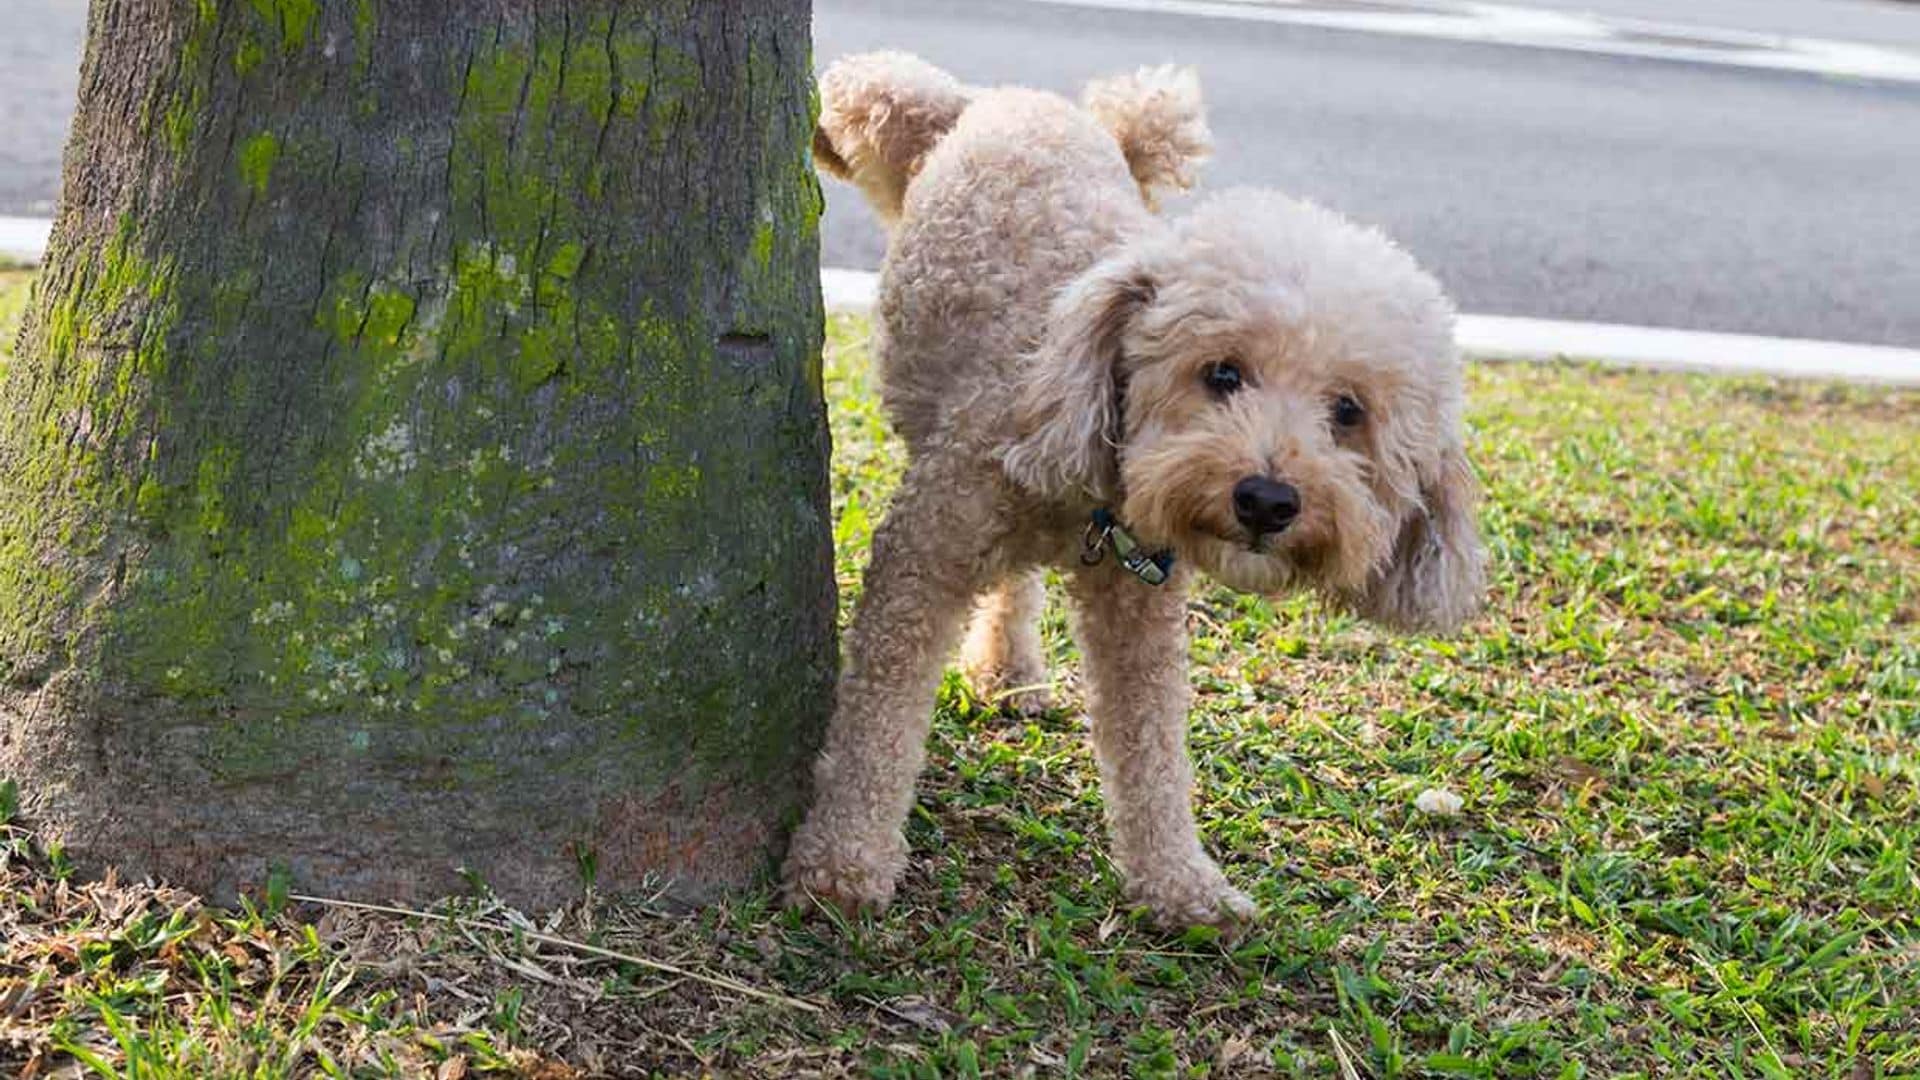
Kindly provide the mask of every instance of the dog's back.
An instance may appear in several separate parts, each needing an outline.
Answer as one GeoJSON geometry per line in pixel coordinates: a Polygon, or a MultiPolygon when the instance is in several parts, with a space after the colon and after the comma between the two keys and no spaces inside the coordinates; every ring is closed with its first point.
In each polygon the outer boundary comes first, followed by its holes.
{"type": "Polygon", "coordinates": [[[1148,202],[1156,191],[1190,185],[1193,167],[1210,146],[1192,74],[1164,68],[1092,84],[1081,107],[1050,93],[1021,89],[972,90],[917,60],[897,54],[876,54],[839,61],[822,79],[822,116],[814,149],[823,167],[858,183],[891,228],[876,330],[883,396],[896,425],[911,446],[927,440],[962,401],[1000,381],[1037,340],[1054,293],[1130,232],[1154,226],[1148,202]]]}

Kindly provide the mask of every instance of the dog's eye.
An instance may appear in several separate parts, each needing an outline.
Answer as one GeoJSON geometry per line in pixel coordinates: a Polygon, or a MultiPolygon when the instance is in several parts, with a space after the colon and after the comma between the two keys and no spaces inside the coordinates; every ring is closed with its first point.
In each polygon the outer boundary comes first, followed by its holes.
{"type": "Polygon", "coordinates": [[[1351,429],[1357,427],[1365,417],[1365,410],[1359,401],[1350,395],[1342,394],[1335,400],[1331,413],[1333,422],[1339,429],[1351,429]]]}
{"type": "Polygon", "coordinates": [[[1229,395],[1240,389],[1243,384],[1242,372],[1237,362],[1230,360],[1215,363],[1207,367],[1203,373],[1203,380],[1210,391],[1221,396],[1229,395]]]}

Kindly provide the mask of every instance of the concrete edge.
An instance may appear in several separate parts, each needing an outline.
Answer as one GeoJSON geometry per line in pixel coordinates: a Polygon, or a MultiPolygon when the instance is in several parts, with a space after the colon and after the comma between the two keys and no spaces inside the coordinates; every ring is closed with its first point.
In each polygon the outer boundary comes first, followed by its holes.
{"type": "Polygon", "coordinates": [[[50,219],[0,216],[0,259],[36,265],[44,255],[48,244],[53,223],[50,219]]]}
{"type": "MultiPolygon", "coordinates": [[[[1456,336],[1462,351],[1478,359],[1537,361],[1576,359],[1637,368],[1832,380],[1902,386],[1920,386],[1920,350],[1826,341],[1464,313],[1457,319],[1456,336]]],[[[870,271],[828,268],[821,270],[822,293],[829,311],[865,312],[873,307],[879,275],[870,271]]],[[[0,217],[0,255],[22,262],[37,262],[44,253],[52,222],[43,219],[0,217]]]]}
{"type": "MultiPolygon", "coordinates": [[[[1533,361],[1586,360],[1614,366],[1670,371],[1757,375],[1920,387],[1920,350],[1826,341],[1464,313],[1456,319],[1456,339],[1463,353],[1477,359],[1533,361]]],[[[878,275],[873,272],[830,268],[822,271],[823,296],[830,311],[865,312],[874,304],[878,275]]]]}

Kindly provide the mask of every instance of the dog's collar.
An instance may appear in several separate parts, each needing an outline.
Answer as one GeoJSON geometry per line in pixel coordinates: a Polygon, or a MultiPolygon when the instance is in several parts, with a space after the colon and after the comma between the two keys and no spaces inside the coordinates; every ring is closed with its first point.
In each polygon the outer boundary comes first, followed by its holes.
{"type": "Polygon", "coordinates": [[[1111,510],[1102,507],[1093,510],[1083,540],[1082,563],[1089,566],[1099,563],[1110,546],[1116,559],[1123,568],[1148,584],[1157,586],[1165,583],[1170,576],[1175,557],[1170,549],[1149,552],[1121,525],[1111,510]]]}

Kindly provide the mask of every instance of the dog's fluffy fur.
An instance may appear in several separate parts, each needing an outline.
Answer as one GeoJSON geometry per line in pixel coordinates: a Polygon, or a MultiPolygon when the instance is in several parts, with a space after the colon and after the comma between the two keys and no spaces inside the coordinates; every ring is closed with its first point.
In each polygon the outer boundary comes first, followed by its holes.
{"type": "Polygon", "coordinates": [[[1070,590],[1114,855],[1132,897],[1170,925],[1229,922],[1252,911],[1202,848],[1191,813],[1184,593],[1195,569],[1238,589],[1270,594],[1305,587],[1394,627],[1452,629],[1476,609],[1484,583],[1474,484],[1462,447],[1462,383],[1449,304],[1434,280],[1386,238],[1311,204],[1252,189],[1217,195],[1177,222],[1155,216],[1153,194],[1187,186],[1210,143],[1193,74],[1165,67],[1091,85],[1081,106],[1032,89],[972,89],[913,57],[886,52],[843,59],[825,74],[815,154],[824,169],[858,184],[891,226],[875,330],[884,401],[910,453],[906,478],[874,542],[808,818],[794,838],[785,871],[790,897],[853,907],[887,904],[907,858],[903,836],[940,670],[972,614],[962,662],[982,691],[1021,691],[1047,680],[1035,624],[1042,606],[1041,567],[1059,568],[1070,590]],[[1080,557],[1091,512],[1107,506],[1145,543],[1177,554],[1173,580],[1156,589],[1107,560],[1086,567],[1080,557]],[[1235,515],[1234,486],[1250,475],[1291,483],[1301,496],[1299,514],[1285,530],[1256,536],[1235,515]],[[1363,409],[1359,423],[1337,424],[1332,413],[1343,394],[1363,409]],[[1207,377],[1225,362],[1242,373],[1237,392],[1207,377]]]}

